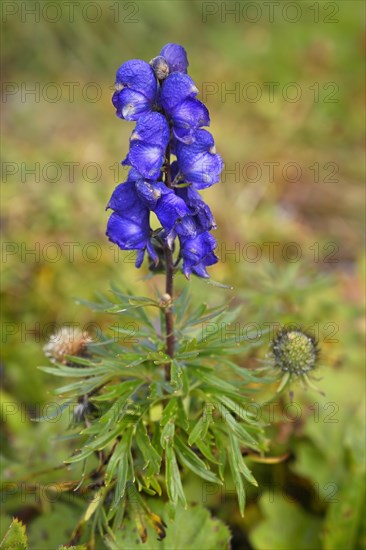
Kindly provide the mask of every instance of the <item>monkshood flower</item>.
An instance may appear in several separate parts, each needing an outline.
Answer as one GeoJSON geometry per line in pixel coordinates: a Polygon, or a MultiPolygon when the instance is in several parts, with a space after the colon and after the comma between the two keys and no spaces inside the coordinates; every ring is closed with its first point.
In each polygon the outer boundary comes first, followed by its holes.
{"type": "Polygon", "coordinates": [[[214,252],[216,245],[216,240],[210,233],[206,232],[192,238],[180,238],[181,249],[181,253],[183,260],[183,273],[188,279],[192,272],[201,277],[208,278],[209,276],[205,268],[216,263],[218,259],[214,252]]]}
{"type": "Polygon", "coordinates": [[[216,227],[212,212],[197,191],[217,183],[223,166],[222,158],[216,153],[213,136],[201,127],[210,123],[207,108],[195,98],[198,91],[192,79],[186,74],[188,62],[184,47],[174,44],[167,44],[149,64],[141,60],[133,60],[125,63],[117,70],[117,89],[112,99],[119,117],[136,121],[136,126],[131,135],[129,151],[122,164],[132,166],[126,182],[117,186],[107,207],[113,210],[107,225],[107,236],[123,250],[137,250],[136,266],[140,268],[146,251],[150,259],[149,265],[152,270],[159,270],[166,250],[173,255],[175,240],[179,240],[180,250],[174,263],[175,269],[182,260],[182,272],[188,277],[193,273],[201,277],[208,277],[206,268],[218,261],[214,251],[217,242],[208,232],[216,227]],[[153,231],[150,225],[150,215],[153,211],[161,225],[160,229],[153,231]],[[176,155],[176,160],[171,162],[171,154],[176,155]]]}
{"type": "Polygon", "coordinates": [[[168,123],[165,117],[161,113],[152,112],[140,118],[137,123],[136,127],[130,138],[130,149],[126,159],[121,163],[124,165],[129,165],[136,169],[143,177],[150,179],[158,179],[164,162],[166,149],[170,138],[170,132],[168,123]]]}
{"type": "Polygon", "coordinates": [[[179,168],[181,173],[186,181],[192,183],[197,189],[201,189],[209,187],[219,181],[220,175],[223,168],[223,162],[220,156],[216,152],[213,136],[208,131],[199,129],[196,133],[196,139],[190,146],[177,141],[175,145],[175,151],[179,168]]]}
{"type": "Polygon", "coordinates": [[[188,63],[185,50],[181,46],[174,44],[167,44],[162,50],[159,57],[153,59],[150,64],[141,60],[130,60],[123,64],[118,70],[116,74],[115,92],[112,99],[117,115],[121,118],[132,121],[138,121],[140,117],[156,110],[163,110],[171,123],[173,132],[176,138],[186,143],[193,143],[195,130],[203,126],[209,126],[210,122],[208,110],[196,97],[198,90],[193,81],[186,73],[188,63]],[[159,81],[163,82],[160,88],[159,81]]]}

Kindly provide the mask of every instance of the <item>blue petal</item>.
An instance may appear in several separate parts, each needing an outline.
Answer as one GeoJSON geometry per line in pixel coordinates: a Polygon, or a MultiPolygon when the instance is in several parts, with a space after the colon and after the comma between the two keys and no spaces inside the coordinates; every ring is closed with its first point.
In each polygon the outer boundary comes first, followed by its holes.
{"type": "Polygon", "coordinates": [[[113,192],[107,207],[115,211],[121,215],[126,215],[130,218],[139,220],[139,218],[143,217],[147,210],[140,200],[136,192],[135,183],[131,181],[126,182],[118,185],[113,192]]]}
{"type": "Polygon", "coordinates": [[[117,212],[113,212],[108,220],[106,233],[110,241],[118,245],[121,249],[126,250],[145,249],[147,245],[147,241],[149,238],[149,232],[148,211],[146,211],[144,219],[131,219],[121,216],[117,212]]]}
{"type": "Polygon", "coordinates": [[[151,145],[141,141],[136,140],[131,142],[130,150],[127,157],[122,163],[124,165],[132,165],[144,178],[151,179],[158,179],[160,175],[161,170],[165,157],[165,148],[164,150],[159,146],[151,145]]]}
{"type": "Polygon", "coordinates": [[[170,137],[169,125],[166,119],[162,114],[156,112],[152,112],[140,117],[131,136],[130,141],[133,142],[137,140],[146,142],[147,144],[158,145],[165,150],[168,144],[170,137]]]}
{"type": "Polygon", "coordinates": [[[188,65],[189,65],[186,52],[184,48],[180,45],[172,43],[168,43],[161,49],[160,55],[165,58],[169,66],[170,74],[176,71],[186,73],[188,65]]]}
{"type": "Polygon", "coordinates": [[[161,89],[160,99],[162,106],[167,114],[171,115],[176,107],[186,99],[190,97],[194,98],[197,95],[198,91],[192,79],[188,75],[177,72],[168,76],[163,82],[161,89]]]}
{"type": "Polygon", "coordinates": [[[157,182],[151,183],[144,180],[140,180],[135,183],[137,193],[140,199],[150,210],[154,210],[156,206],[158,201],[162,195],[163,191],[162,187],[166,186],[161,182],[157,182]]]}
{"type": "Polygon", "coordinates": [[[201,189],[208,187],[219,181],[221,172],[223,167],[223,162],[220,156],[215,151],[213,138],[210,133],[205,130],[198,130],[195,135],[195,140],[192,144],[188,145],[181,142],[177,141],[175,146],[178,164],[180,171],[183,175],[186,181],[194,184],[196,188],[201,189]]]}
{"type": "Polygon", "coordinates": [[[202,102],[194,98],[187,98],[186,100],[176,106],[172,113],[173,131],[176,138],[186,144],[191,144],[195,139],[195,133],[201,126],[210,126],[210,119],[208,110],[202,102]]]}
{"type": "Polygon", "coordinates": [[[164,194],[157,202],[157,204],[153,211],[154,211],[167,234],[169,234],[183,218],[189,214],[189,210],[183,199],[176,195],[173,190],[168,190],[168,193],[164,194]]]}
{"type": "Polygon", "coordinates": [[[138,120],[143,115],[149,112],[152,108],[152,103],[148,100],[144,94],[135,91],[125,87],[122,91],[117,91],[113,94],[112,101],[116,109],[117,116],[123,119],[130,120],[138,120]]]}
{"type": "Polygon", "coordinates": [[[201,277],[209,277],[205,267],[212,265],[218,261],[218,257],[213,253],[216,246],[216,241],[213,236],[206,232],[199,235],[194,238],[180,239],[181,245],[181,252],[183,259],[183,272],[188,279],[192,271],[201,277]]]}
{"type": "Polygon", "coordinates": [[[123,87],[127,87],[135,91],[142,93],[150,102],[154,102],[156,98],[158,86],[157,80],[151,67],[149,64],[142,60],[129,60],[118,68],[116,75],[116,88],[118,91],[123,87]]]}
{"type": "Polygon", "coordinates": [[[213,217],[212,213],[209,207],[202,199],[199,193],[191,186],[185,188],[177,189],[177,194],[184,200],[188,207],[196,225],[196,229],[197,233],[208,231],[216,227],[215,221],[213,217]]]}

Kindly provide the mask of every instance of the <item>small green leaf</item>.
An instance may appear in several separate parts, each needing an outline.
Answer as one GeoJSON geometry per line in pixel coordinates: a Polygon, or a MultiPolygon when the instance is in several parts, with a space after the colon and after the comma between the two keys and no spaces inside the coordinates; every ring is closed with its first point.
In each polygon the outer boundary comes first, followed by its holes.
{"type": "Polygon", "coordinates": [[[177,407],[177,397],[172,397],[174,398],[170,399],[168,404],[164,409],[161,420],[160,425],[162,427],[166,425],[170,420],[175,418],[176,417],[177,407]]]}
{"type": "Polygon", "coordinates": [[[171,419],[163,428],[161,431],[160,439],[160,443],[163,449],[165,449],[172,444],[174,438],[175,428],[174,419],[171,419]]]}
{"type": "Polygon", "coordinates": [[[162,458],[157,451],[153,446],[147,433],[146,427],[141,420],[136,427],[136,432],[135,437],[137,445],[141,452],[145,461],[144,470],[146,470],[145,474],[148,478],[159,473],[162,458]]]}
{"type": "Polygon", "coordinates": [[[4,550],[24,550],[28,549],[28,541],[25,526],[16,518],[14,518],[3,539],[0,544],[0,548],[4,550]]]}
{"type": "Polygon", "coordinates": [[[240,514],[244,517],[244,512],[246,499],[246,495],[244,486],[241,474],[236,461],[232,453],[228,452],[228,458],[231,472],[236,491],[237,492],[240,514]]]}
{"type": "Polygon", "coordinates": [[[176,390],[180,390],[183,386],[181,376],[182,378],[183,369],[179,362],[175,360],[173,360],[171,364],[171,383],[174,387],[176,390]]]}
{"type": "Polygon", "coordinates": [[[207,465],[188,447],[184,443],[176,434],[175,439],[175,449],[178,457],[183,466],[189,469],[198,476],[212,483],[222,485],[222,483],[217,476],[213,472],[209,471],[207,465]]]}
{"type": "Polygon", "coordinates": [[[178,504],[179,500],[185,508],[186,506],[186,500],[181,480],[180,473],[176,459],[175,453],[173,447],[170,445],[168,445],[165,450],[166,470],[166,484],[168,496],[170,501],[176,506],[178,504]]]}
{"type": "Polygon", "coordinates": [[[245,477],[247,481],[255,486],[258,486],[258,483],[245,463],[241,452],[239,442],[237,438],[233,434],[229,433],[229,437],[231,453],[235,466],[241,474],[245,477]]]}

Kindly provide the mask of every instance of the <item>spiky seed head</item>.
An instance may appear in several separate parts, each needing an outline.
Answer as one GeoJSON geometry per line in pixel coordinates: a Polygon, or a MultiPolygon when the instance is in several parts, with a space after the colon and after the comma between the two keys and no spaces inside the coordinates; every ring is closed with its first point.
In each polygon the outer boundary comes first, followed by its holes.
{"type": "Polygon", "coordinates": [[[279,333],[272,343],[272,350],[275,366],[285,373],[301,376],[315,369],[319,352],[317,346],[316,339],[301,330],[286,329],[279,332],[279,333]]]}

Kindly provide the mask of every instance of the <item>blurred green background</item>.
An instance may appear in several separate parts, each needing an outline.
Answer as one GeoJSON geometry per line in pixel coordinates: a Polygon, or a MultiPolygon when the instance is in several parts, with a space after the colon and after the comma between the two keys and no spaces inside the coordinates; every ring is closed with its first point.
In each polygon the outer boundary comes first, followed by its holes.
{"type": "MultiPolygon", "coordinates": [[[[177,0],[124,2],[2,2],[2,181],[3,269],[2,273],[3,421],[4,480],[18,479],[45,464],[61,463],[69,452],[65,444],[54,439],[64,428],[62,423],[40,425],[29,422],[52,397],[55,382],[36,368],[45,363],[41,348],[54,328],[72,323],[81,328],[92,322],[105,329],[111,321],[75,304],[75,296],[91,300],[96,292],[107,292],[110,280],[141,294],[152,293],[162,282],[159,277],[145,281],[146,269],[136,272],[132,257],[113,248],[105,237],[106,205],[114,188],[127,174],[117,163],[125,157],[133,124],[116,119],[111,101],[115,71],[128,58],[152,59],[168,41],[184,44],[190,61],[189,71],[209,109],[218,152],[224,157],[225,167],[221,182],[203,193],[217,220],[218,253],[222,261],[209,270],[213,280],[235,287],[233,292],[195,279],[189,283],[196,299],[216,304],[231,299],[243,305],[240,331],[253,322],[262,330],[266,324],[296,322],[318,334],[321,350],[320,386],[326,396],[297,389],[295,395],[301,415],[276,413],[271,431],[271,455],[288,454],[286,462],[253,466],[262,488],[248,503],[246,518],[240,518],[233,495],[214,495],[208,503],[215,515],[228,522],[233,534],[233,548],[361,548],[365,543],[363,512],[364,463],[363,456],[364,322],[363,318],[364,288],[363,220],[364,212],[364,91],[363,82],[364,2],[354,1],[313,2],[206,2],[177,0]]],[[[22,500],[14,494],[5,504],[1,532],[14,514],[28,522],[35,548],[55,548],[61,535],[51,527],[52,518],[69,517],[58,502],[53,507],[38,498],[22,500]]],[[[191,500],[202,501],[201,488],[187,480],[191,500]]],[[[269,337],[263,334],[257,357],[266,353],[269,337]]],[[[256,356],[242,359],[255,365],[256,356]]],[[[178,286],[186,284],[180,276],[178,286]]]]}

